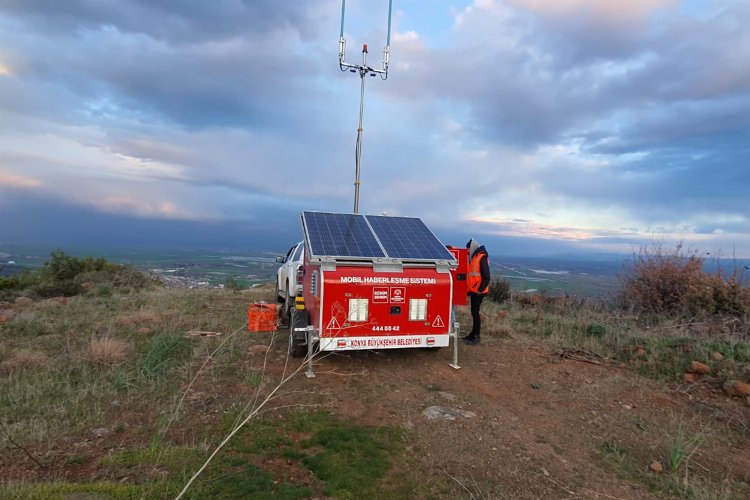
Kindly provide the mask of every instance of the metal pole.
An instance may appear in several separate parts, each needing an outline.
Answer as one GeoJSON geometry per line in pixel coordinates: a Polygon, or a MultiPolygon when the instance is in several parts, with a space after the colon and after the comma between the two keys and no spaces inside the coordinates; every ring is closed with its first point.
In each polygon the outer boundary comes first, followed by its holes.
{"type": "Polygon", "coordinates": [[[354,207],[353,213],[358,215],[359,207],[360,173],[361,169],[362,136],[363,130],[364,95],[365,87],[365,78],[369,72],[366,62],[367,52],[367,45],[365,44],[362,51],[363,57],[361,66],[359,69],[361,80],[361,93],[360,98],[359,121],[357,132],[357,138],[355,154],[355,180],[354,184],[355,188],[354,207]]]}

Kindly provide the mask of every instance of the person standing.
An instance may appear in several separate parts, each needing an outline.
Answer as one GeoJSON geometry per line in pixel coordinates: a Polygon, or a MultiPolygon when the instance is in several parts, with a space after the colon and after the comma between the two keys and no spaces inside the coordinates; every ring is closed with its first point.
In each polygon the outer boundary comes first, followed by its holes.
{"type": "Polygon", "coordinates": [[[469,262],[467,276],[467,280],[468,294],[470,298],[470,308],[473,322],[471,331],[467,336],[463,337],[463,341],[470,345],[480,344],[480,339],[481,327],[480,308],[484,297],[488,294],[490,281],[491,277],[490,273],[489,260],[485,247],[475,240],[471,238],[465,247],[469,249],[469,262]]]}

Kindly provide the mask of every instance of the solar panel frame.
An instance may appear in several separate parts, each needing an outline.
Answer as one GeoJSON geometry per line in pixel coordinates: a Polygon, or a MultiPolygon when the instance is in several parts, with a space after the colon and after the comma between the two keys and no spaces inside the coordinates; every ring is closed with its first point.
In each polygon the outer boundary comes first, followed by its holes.
{"type": "Polygon", "coordinates": [[[343,214],[323,212],[312,212],[304,211],[302,215],[304,229],[310,248],[310,255],[320,257],[368,259],[373,258],[385,258],[388,257],[363,216],[356,214],[343,214]]]}
{"type": "Polygon", "coordinates": [[[385,252],[391,258],[405,260],[431,261],[438,260],[456,260],[453,256],[421,219],[412,217],[381,216],[369,215],[366,218],[371,228],[377,237],[385,252]]]}
{"type": "Polygon", "coordinates": [[[433,262],[438,261],[456,261],[453,256],[421,219],[412,217],[399,217],[302,211],[303,228],[309,248],[311,258],[324,258],[354,260],[389,259],[393,261],[433,262]]]}

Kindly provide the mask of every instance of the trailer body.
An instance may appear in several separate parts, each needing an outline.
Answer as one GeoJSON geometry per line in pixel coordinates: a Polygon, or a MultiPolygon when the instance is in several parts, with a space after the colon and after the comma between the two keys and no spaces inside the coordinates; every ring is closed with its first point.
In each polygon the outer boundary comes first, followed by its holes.
{"type": "Polygon", "coordinates": [[[453,327],[454,283],[459,262],[419,219],[413,218],[303,212],[302,217],[305,246],[302,297],[312,341],[317,343],[321,351],[406,348],[434,348],[448,346],[453,327]]]}

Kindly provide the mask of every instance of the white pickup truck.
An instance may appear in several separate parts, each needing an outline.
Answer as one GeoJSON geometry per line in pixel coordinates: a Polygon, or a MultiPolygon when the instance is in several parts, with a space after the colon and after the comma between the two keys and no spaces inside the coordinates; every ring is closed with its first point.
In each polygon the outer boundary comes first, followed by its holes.
{"type": "Polygon", "coordinates": [[[299,242],[291,247],[285,256],[280,256],[275,259],[281,265],[277,272],[276,287],[276,295],[278,304],[283,304],[281,312],[281,316],[284,321],[288,320],[290,310],[294,305],[295,297],[302,287],[304,252],[304,242],[299,242]]]}

